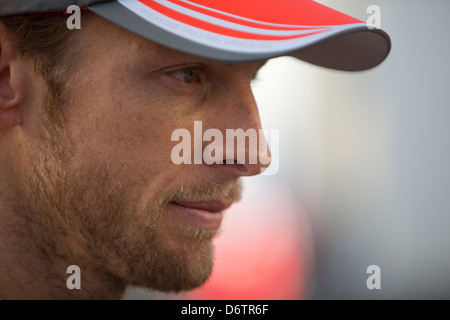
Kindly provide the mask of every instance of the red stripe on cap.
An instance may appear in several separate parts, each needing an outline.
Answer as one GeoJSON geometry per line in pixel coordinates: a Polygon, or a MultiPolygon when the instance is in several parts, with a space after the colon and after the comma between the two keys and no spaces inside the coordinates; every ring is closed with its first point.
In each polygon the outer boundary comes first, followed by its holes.
{"type": "Polygon", "coordinates": [[[162,14],[168,17],[188,25],[207,31],[223,35],[241,39],[254,40],[286,40],[300,38],[311,35],[323,32],[324,30],[314,32],[306,34],[299,35],[283,36],[278,36],[255,34],[231,29],[216,25],[181,13],[161,5],[153,0],[138,0],[142,3],[148,7],[153,9],[162,14]]]}
{"type": "Polygon", "coordinates": [[[249,18],[238,17],[234,14],[231,16],[221,12],[217,12],[217,9],[205,8],[194,5],[183,1],[175,0],[166,0],[175,4],[194,11],[216,18],[241,25],[249,27],[267,29],[265,30],[292,31],[307,30],[313,28],[317,26],[305,27],[277,26],[263,23],[266,21],[262,21],[259,23],[256,21],[249,21],[249,18]]]}
{"type": "Polygon", "coordinates": [[[239,0],[189,0],[190,2],[210,8],[225,12],[250,19],[272,23],[295,25],[320,26],[343,25],[364,22],[311,0],[255,0],[251,1],[239,0]]]}

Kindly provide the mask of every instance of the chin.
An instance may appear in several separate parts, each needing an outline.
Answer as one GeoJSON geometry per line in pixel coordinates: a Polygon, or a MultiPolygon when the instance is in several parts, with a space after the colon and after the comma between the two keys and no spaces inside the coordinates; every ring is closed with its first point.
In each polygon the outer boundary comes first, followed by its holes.
{"type": "Polygon", "coordinates": [[[158,291],[172,293],[176,293],[193,290],[204,284],[209,278],[212,272],[214,263],[212,239],[202,240],[177,237],[176,241],[172,240],[170,245],[161,246],[157,251],[147,253],[144,260],[130,266],[129,279],[128,283],[131,285],[158,291]]]}

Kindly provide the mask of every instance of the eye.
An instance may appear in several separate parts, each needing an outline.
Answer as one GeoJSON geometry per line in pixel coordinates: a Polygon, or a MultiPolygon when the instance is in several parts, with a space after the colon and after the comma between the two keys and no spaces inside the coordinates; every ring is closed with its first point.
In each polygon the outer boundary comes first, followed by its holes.
{"type": "Polygon", "coordinates": [[[193,83],[198,80],[199,67],[190,67],[188,68],[181,69],[170,72],[168,74],[184,82],[189,83],[193,83]]]}

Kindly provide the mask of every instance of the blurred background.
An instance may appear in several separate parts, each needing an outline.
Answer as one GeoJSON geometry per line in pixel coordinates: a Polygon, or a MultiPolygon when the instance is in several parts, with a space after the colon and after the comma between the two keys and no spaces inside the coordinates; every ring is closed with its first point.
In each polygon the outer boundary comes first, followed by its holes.
{"type": "Polygon", "coordinates": [[[254,87],[264,128],[279,129],[279,172],[275,175],[246,178],[243,201],[230,209],[226,216],[223,233],[216,241],[216,266],[211,279],[201,288],[184,295],[163,295],[133,288],[127,293],[127,298],[196,299],[450,299],[450,17],[450,0],[423,1],[419,0],[319,0],[324,4],[365,21],[371,16],[366,11],[371,4],[381,8],[381,26],[391,37],[393,45],[391,54],[383,64],[372,70],[356,73],[337,72],[314,66],[289,58],[273,59],[262,69],[254,87]],[[381,289],[368,290],[366,283],[369,276],[366,271],[370,265],[380,266],[381,289]]]}

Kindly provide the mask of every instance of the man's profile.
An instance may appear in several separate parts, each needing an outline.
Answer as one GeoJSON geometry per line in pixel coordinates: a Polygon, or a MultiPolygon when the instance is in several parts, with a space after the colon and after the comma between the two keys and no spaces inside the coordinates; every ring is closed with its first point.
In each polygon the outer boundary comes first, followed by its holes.
{"type": "MultiPolygon", "coordinates": [[[[182,128],[191,129],[195,121],[202,121],[204,131],[213,128],[224,132],[228,129],[261,130],[258,110],[249,84],[268,58],[284,55],[291,55],[312,63],[335,69],[353,71],[371,68],[382,62],[389,52],[389,38],[383,31],[369,28],[362,22],[309,0],[257,1],[217,1],[207,0],[35,1],[21,2],[8,0],[0,2],[0,299],[120,299],[129,284],[167,292],[178,292],[196,288],[207,280],[213,268],[213,238],[218,233],[224,211],[241,197],[240,178],[258,174],[268,166],[268,162],[246,163],[228,158],[225,145],[221,163],[176,165],[171,159],[173,131],[182,128]],[[71,5],[82,6],[81,29],[68,29],[66,9],[71,5]],[[81,290],[69,290],[66,284],[68,266],[78,266],[82,274],[81,290]]],[[[247,158],[262,150],[246,147],[247,158]]]]}

